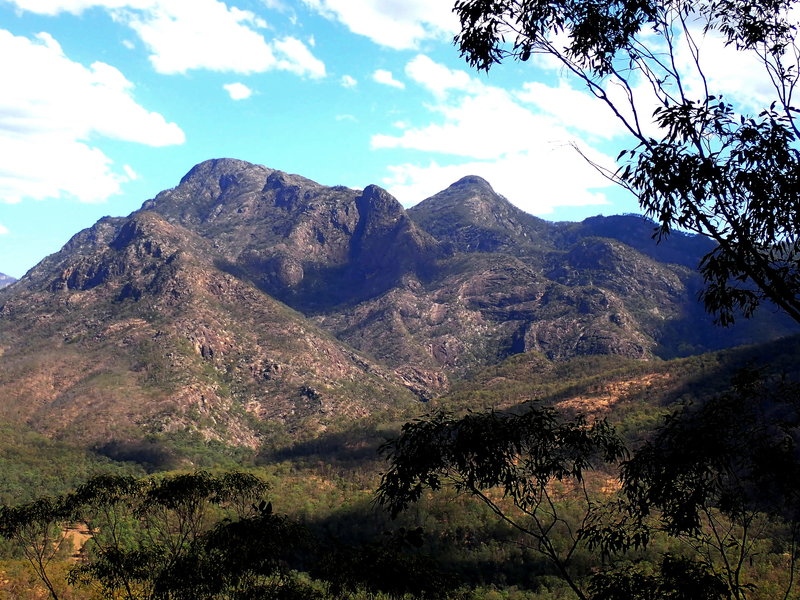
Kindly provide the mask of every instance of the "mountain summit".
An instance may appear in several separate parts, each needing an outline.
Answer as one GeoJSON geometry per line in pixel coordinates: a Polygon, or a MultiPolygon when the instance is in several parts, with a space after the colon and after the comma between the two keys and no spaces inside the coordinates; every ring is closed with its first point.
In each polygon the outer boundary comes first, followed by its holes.
{"type": "Polygon", "coordinates": [[[725,331],[713,327],[695,299],[700,280],[691,268],[709,246],[703,238],[686,237],[661,248],[645,243],[654,226],[639,217],[597,218],[570,224],[549,223],[520,211],[478,177],[466,177],[407,211],[385,190],[372,184],[363,190],[324,186],[305,178],[237,160],[217,158],[194,166],[173,189],[162,192],[127,217],[106,218],[76,235],[57,253],[46,258],[15,284],[0,291],[0,393],[4,398],[0,418],[24,422],[52,435],[94,443],[191,432],[228,443],[255,446],[265,431],[275,427],[313,432],[378,411],[391,411],[445,392],[452,381],[514,353],[536,351],[553,361],[583,354],[618,354],[638,359],[677,355],[770,338],[789,331],[780,320],[766,316],[725,331]]]}
{"type": "Polygon", "coordinates": [[[466,176],[443,191],[409,209],[409,214],[414,221],[440,241],[450,242],[457,251],[506,252],[517,254],[538,244],[538,238],[547,233],[548,226],[546,222],[520,210],[502,196],[496,193],[488,182],[478,176],[466,176]]]}

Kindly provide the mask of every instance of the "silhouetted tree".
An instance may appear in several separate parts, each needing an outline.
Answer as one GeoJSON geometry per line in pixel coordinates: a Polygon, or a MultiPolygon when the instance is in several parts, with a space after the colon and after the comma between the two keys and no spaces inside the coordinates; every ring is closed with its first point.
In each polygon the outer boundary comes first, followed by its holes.
{"type": "Polygon", "coordinates": [[[421,498],[426,489],[437,490],[446,484],[483,502],[501,519],[521,534],[522,544],[540,553],[548,559],[579,599],[588,598],[579,578],[573,570],[573,559],[578,549],[587,544],[582,529],[593,521],[594,514],[601,503],[594,498],[585,478],[586,472],[599,465],[613,465],[627,454],[623,442],[604,420],[588,424],[581,416],[574,420],[563,419],[551,408],[532,405],[521,413],[471,413],[459,418],[445,412],[438,412],[404,425],[400,436],[382,446],[381,451],[389,460],[390,468],[383,476],[377,495],[378,502],[396,515],[421,498]],[[570,514],[577,505],[580,513],[576,519],[570,514]]]}
{"type": "Polygon", "coordinates": [[[736,375],[731,389],[697,406],[687,406],[667,420],[666,424],[622,468],[623,489],[629,503],[627,510],[639,521],[653,517],[651,528],[678,537],[695,549],[709,569],[718,575],[735,598],[745,598],[751,586],[745,571],[759,553],[758,542],[770,529],[784,529],[772,542],[782,545],[781,551],[787,559],[784,597],[791,597],[794,587],[800,537],[800,400],[796,385],[772,381],[755,371],[745,370],[736,375]]]}
{"type": "Polygon", "coordinates": [[[321,547],[305,526],[284,515],[274,514],[272,504],[264,499],[267,483],[253,475],[239,472],[214,473],[200,472],[154,476],[142,479],[112,475],[95,476],[73,492],[54,498],[44,498],[14,507],[0,507],[0,534],[16,541],[54,600],[59,596],[49,568],[59,557],[67,525],[83,522],[92,534],[81,561],[68,572],[68,583],[93,586],[101,597],[132,600],[322,600],[326,588],[340,599],[365,592],[399,598],[409,594],[422,598],[445,597],[450,590],[449,581],[440,574],[431,558],[414,551],[422,542],[422,530],[400,530],[382,542],[335,550],[321,547]],[[300,574],[304,571],[321,579],[315,582],[300,574]]]}
{"type": "Polygon", "coordinates": [[[619,155],[620,169],[605,174],[635,194],[646,214],[659,221],[658,237],[677,227],[709,236],[719,245],[699,265],[706,284],[702,294],[705,304],[721,324],[730,324],[739,310],[749,316],[762,300],[770,300],[800,323],[800,156],[798,152],[798,109],[793,102],[800,74],[800,58],[793,0],[458,0],[454,6],[462,27],[455,41],[469,64],[484,71],[508,58],[526,60],[536,53],[547,54],[585,85],[586,89],[609,108],[637,144],[619,155]],[[723,97],[711,88],[701,43],[707,38],[717,38],[737,55],[750,54],[758,60],[773,91],[766,105],[747,113],[745,103],[723,97]]]}

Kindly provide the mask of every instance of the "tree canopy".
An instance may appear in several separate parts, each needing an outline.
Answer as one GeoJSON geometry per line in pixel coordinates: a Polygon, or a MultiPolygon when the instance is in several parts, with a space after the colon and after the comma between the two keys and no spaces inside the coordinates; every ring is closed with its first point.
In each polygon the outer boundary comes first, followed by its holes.
{"type": "Polygon", "coordinates": [[[793,0],[557,0],[458,0],[454,6],[462,27],[455,41],[469,65],[485,70],[508,59],[528,60],[539,53],[554,57],[563,70],[580,80],[592,95],[607,106],[635,141],[618,156],[619,168],[614,171],[596,164],[607,176],[635,194],[646,214],[659,222],[658,237],[678,228],[710,236],[718,245],[699,265],[706,284],[702,296],[706,306],[723,325],[732,323],[739,313],[748,317],[762,301],[771,301],[800,323],[800,237],[800,155],[798,151],[798,109],[793,99],[800,75],[800,60],[793,0]],[[756,60],[768,91],[757,99],[725,97],[709,75],[706,48],[715,43],[726,48],[734,61],[748,55],[756,60]]]}

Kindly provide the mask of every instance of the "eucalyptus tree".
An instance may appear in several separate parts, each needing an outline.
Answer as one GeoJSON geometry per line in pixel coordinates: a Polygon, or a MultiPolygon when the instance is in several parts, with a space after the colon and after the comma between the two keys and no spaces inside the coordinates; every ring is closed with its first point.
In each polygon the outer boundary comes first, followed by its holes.
{"type": "Polygon", "coordinates": [[[467,63],[484,71],[508,59],[525,61],[545,54],[610,110],[634,141],[618,155],[619,169],[596,165],[607,176],[635,194],[647,215],[658,221],[657,237],[678,228],[709,236],[719,245],[701,261],[700,268],[706,284],[701,297],[720,324],[731,324],[740,312],[748,317],[760,303],[768,299],[800,323],[800,155],[798,151],[798,108],[794,99],[800,73],[795,0],[458,0],[454,6],[462,28],[455,41],[467,63]],[[727,62],[755,65],[759,94],[742,89],[730,97],[724,95],[708,56],[724,47],[727,62]]]}
{"type": "Polygon", "coordinates": [[[627,455],[624,443],[609,424],[601,419],[589,424],[584,418],[566,419],[550,408],[532,405],[520,412],[471,413],[460,417],[441,411],[404,425],[400,436],[382,446],[381,451],[390,462],[390,469],[383,475],[376,499],[395,516],[420,499],[427,490],[436,491],[447,485],[483,503],[518,534],[519,544],[537,552],[547,560],[580,600],[589,598],[581,575],[575,565],[576,556],[588,545],[584,530],[593,524],[604,500],[586,476],[593,469],[615,465],[627,455]]]}

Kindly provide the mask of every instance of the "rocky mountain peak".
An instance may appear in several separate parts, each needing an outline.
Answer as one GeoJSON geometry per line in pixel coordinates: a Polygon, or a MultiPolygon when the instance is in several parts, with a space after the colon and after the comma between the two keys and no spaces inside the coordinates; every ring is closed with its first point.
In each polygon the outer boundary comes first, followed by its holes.
{"type": "Polygon", "coordinates": [[[590,217],[573,226],[570,238],[570,244],[583,237],[592,236],[616,239],[657,261],[682,265],[693,270],[697,268],[699,258],[711,251],[716,246],[713,241],[704,237],[676,231],[658,241],[654,239],[658,224],[640,215],[628,214],[626,215],[602,216],[590,217]]]}
{"type": "Polygon", "coordinates": [[[146,201],[141,209],[159,213],[169,221],[191,227],[203,223],[216,220],[226,213],[241,212],[248,198],[261,192],[264,187],[265,182],[275,171],[266,167],[234,159],[214,159],[200,163],[191,169],[181,180],[178,186],[160,193],[153,199],[146,201]]]}
{"type": "MultiPolygon", "coordinates": [[[[257,176],[266,177],[274,171],[264,166],[237,159],[227,158],[219,158],[206,160],[192,167],[180,181],[179,185],[183,185],[198,182],[207,185],[212,181],[225,182],[235,182],[237,175],[256,172],[257,176]]],[[[226,187],[224,183],[219,187],[226,187]]]]}
{"type": "Polygon", "coordinates": [[[457,181],[450,185],[448,189],[453,188],[459,189],[472,188],[488,191],[492,193],[495,193],[490,183],[481,177],[474,175],[469,175],[463,177],[457,181]]]}
{"type": "Polygon", "coordinates": [[[162,192],[128,217],[106,218],[74,236],[62,250],[44,260],[15,285],[0,290],[0,395],[25,421],[64,435],[112,436],[124,431],[168,432],[194,428],[214,440],[234,432],[238,444],[255,442],[249,418],[325,426],[344,416],[365,416],[375,409],[440,394],[450,381],[512,354],[534,350],[554,361],[582,354],[616,354],[643,359],[776,337],[787,330],[776,319],[753,321],[752,330],[714,329],[695,298],[700,279],[687,265],[701,256],[708,241],[686,236],[668,253],[650,239],[653,224],[634,217],[588,219],[582,223],[552,224],[527,214],[510,204],[479,177],[469,176],[407,211],[385,190],[372,184],[363,190],[325,186],[302,177],[237,160],[217,159],[196,165],[175,188],[162,192]],[[79,428],[89,410],[109,430],[79,428]],[[29,384],[30,365],[40,365],[43,374],[33,388],[29,384]]]}
{"type": "Polygon", "coordinates": [[[478,252],[508,251],[514,253],[527,250],[535,240],[541,237],[547,228],[546,222],[524,212],[513,205],[504,197],[496,193],[488,182],[477,176],[467,176],[408,210],[409,215],[415,222],[439,240],[451,242],[458,251],[478,252]]]}
{"type": "Polygon", "coordinates": [[[365,225],[369,225],[375,222],[387,223],[387,224],[405,216],[405,210],[397,199],[396,199],[384,189],[376,185],[369,185],[363,191],[361,195],[356,198],[356,203],[361,219],[365,220],[365,225]]]}

